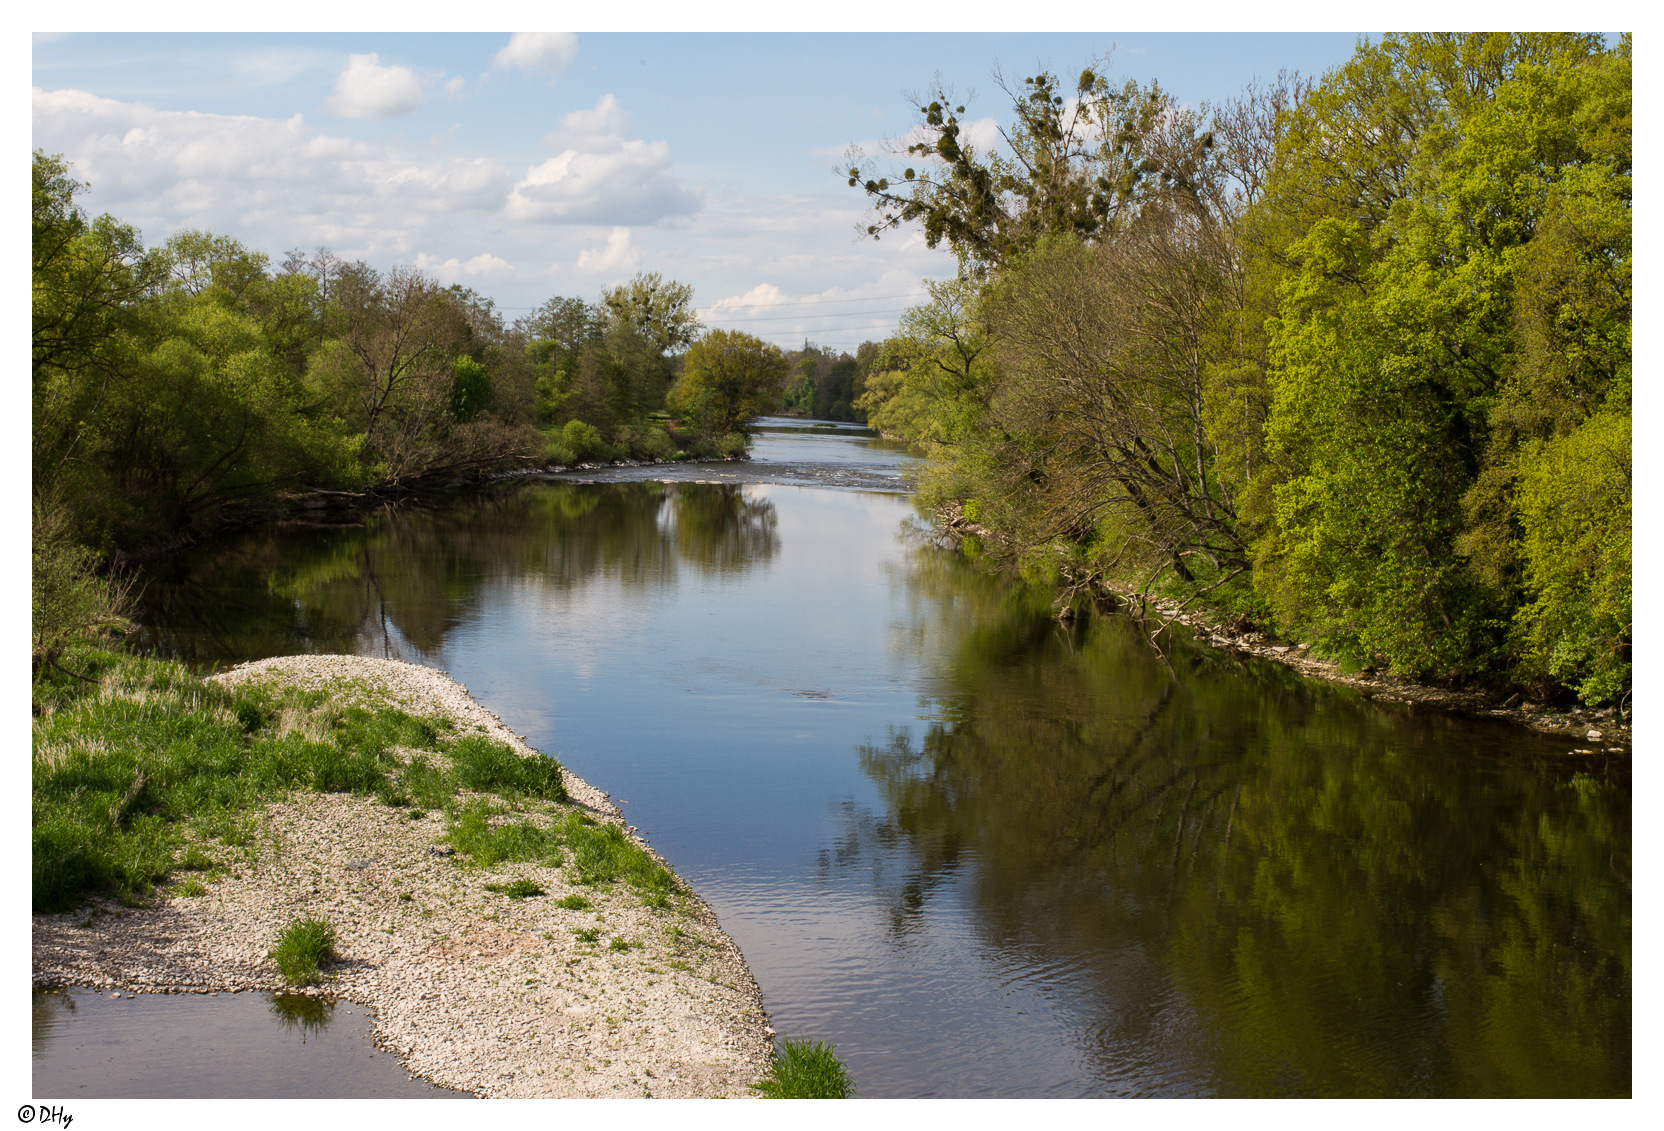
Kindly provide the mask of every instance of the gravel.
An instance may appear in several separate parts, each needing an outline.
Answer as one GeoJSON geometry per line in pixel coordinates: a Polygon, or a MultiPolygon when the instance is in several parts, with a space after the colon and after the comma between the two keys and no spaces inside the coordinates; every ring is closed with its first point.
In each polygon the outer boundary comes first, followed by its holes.
{"type": "MultiPolygon", "coordinates": [[[[769,1069],[771,1032],[754,976],[710,909],[685,883],[670,908],[651,908],[627,885],[577,886],[563,868],[520,863],[473,869],[464,856],[430,853],[445,825],[437,812],[416,820],[369,797],[301,793],[265,807],[258,836],[203,897],[163,893],[142,909],[96,900],[78,911],[33,917],[33,984],[86,986],[121,993],[239,992],[284,988],[267,953],[281,928],[298,916],[323,915],[336,927],[338,958],[313,992],[370,1006],[377,1043],[400,1056],[408,1071],[446,1087],[492,1097],[742,1097],[769,1069]],[[531,879],[547,894],[517,901],[484,887],[531,879]],[[589,910],[563,910],[556,901],[575,893],[590,900],[589,910]],[[578,930],[599,931],[592,943],[578,939],[578,930]]],[[[318,688],[349,679],[364,697],[389,699],[416,713],[446,715],[463,731],[476,728],[532,757],[538,754],[443,672],[395,661],[343,656],[294,656],[248,663],[213,677],[225,683],[266,679],[318,688]]],[[[571,802],[597,820],[623,826],[622,815],[603,792],[565,771],[571,802]]],[[[572,807],[534,803],[532,811],[552,821],[572,807]]]]}

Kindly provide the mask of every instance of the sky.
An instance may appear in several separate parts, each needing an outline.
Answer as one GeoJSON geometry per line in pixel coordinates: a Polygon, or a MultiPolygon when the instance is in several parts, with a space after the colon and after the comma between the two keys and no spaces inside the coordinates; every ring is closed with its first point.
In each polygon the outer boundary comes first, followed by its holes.
{"type": "Polygon", "coordinates": [[[1103,32],[1070,34],[628,34],[622,33],[36,34],[32,51],[32,146],[65,156],[89,189],[83,205],[137,226],[150,246],[187,227],[229,234],[280,262],[285,250],[327,248],[382,269],[406,262],[492,298],[511,322],[556,294],[596,300],[601,289],[647,270],[690,284],[706,325],[745,330],[791,348],[807,339],[834,349],[884,337],[927,279],[952,275],[953,259],[905,230],[876,241],[857,237],[865,196],[835,172],[852,143],[872,154],[914,125],[909,97],[941,78],[966,102],[973,137],[1010,118],[995,69],[1017,84],[1041,67],[1066,76],[1107,55],[1112,77],[1157,80],[1182,103],[1220,102],[1285,68],[1316,76],[1349,57],[1358,34],[1171,34],[1103,32]]]}

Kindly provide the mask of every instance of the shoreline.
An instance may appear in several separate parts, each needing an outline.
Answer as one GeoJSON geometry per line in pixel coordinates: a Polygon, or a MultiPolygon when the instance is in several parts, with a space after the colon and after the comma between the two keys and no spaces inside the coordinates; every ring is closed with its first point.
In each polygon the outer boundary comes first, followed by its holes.
{"type": "MultiPolygon", "coordinates": [[[[322,914],[334,922],[340,940],[324,986],[300,991],[368,1006],[376,1045],[397,1055],[405,1071],[439,1085],[485,1097],[627,1096],[742,1097],[769,1070],[773,1038],[756,980],[708,905],[684,880],[669,907],[651,907],[623,883],[580,887],[557,866],[513,862],[479,869],[431,851],[446,825],[439,812],[415,818],[365,795],[296,793],[259,811],[256,834],[226,876],[197,898],[162,889],[144,908],[99,898],[75,911],[32,915],[33,986],[82,986],[126,993],[290,992],[265,954],[280,928],[296,915],[322,914]],[[485,889],[520,879],[533,880],[547,894],[519,900],[485,889]],[[560,907],[565,896],[579,896],[589,907],[560,907]]],[[[223,683],[266,678],[314,688],[345,679],[361,682],[412,713],[446,715],[462,732],[481,731],[526,756],[541,756],[445,673],[408,663],[359,657],[302,655],[255,661],[209,677],[223,683]]],[[[668,869],[604,793],[562,767],[570,802],[546,806],[553,812],[576,808],[599,823],[613,824],[668,869]]]]}
{"type": "MultiPolygon", "coordinates": [[[[1505,722],[1535,731],[1581,741],[1584,745],[1569,752],[1569,756],[1615,755],[1628,759],[1632,751],[1632,716],[1619,721],[1615,708],[1562,708],[1523,702],[1521,694],[1504,701],[1481,690],[1441,688],[1384,672],[1344,673],[1337,662],[1309,657],[1310,644],[1271,643],[1262,632],[1241,632],[1216,622],[1204,612],[1184,612],[1180,601],[1151,597],[1147,606],[1168,618],[1162,629],[1176,622],[1194,631],[1197,642],[1213,648],[1282,664],[1307,677],[1359,691],[1364,699],[1379,703],[1431,707],[1464,716],[1505,722]]],[[[1129,607],[1136,597],[1117,595],[1129,607]]]]}
{"type": "MultiPolygon", "coordinates": [[[[1614,756],[1631,758],[1633,714],[1620,715],[1615,708],[1557,707],[1525,701],[1522,692],[1505,699],[1480,688],[1445,688],[1380,671],[1343,672],[1337,662],[1309,657],[1309,642],[1281,643],[1258,631],[1243,631],[1220,622],[1208,606],[1200,604],[1185,613],[1191,602],[1104,589],[1092,593],[1094,611],[1140,618],[1134,607],[1155,610],[1164,619],[1152,638],[1176,622],[1194,631],[1198,643],[1221,650],[1281,664],[1309,678],[1358,690],[1367,701],[1437,708],[1455,714],[1509,723],[1542,733],[1578,740],[1586,744],[1569,752],[1572,757],[1614,756]]],[[[967,520],[956,507],[937,511],[938,545],[955,548],[967,535],[990,541],[999,538],[993,531],[967,520]]],[[[1072,604],[1059,609],[1059,619],[1068,620],[1078,615],[1072,604]]]]}

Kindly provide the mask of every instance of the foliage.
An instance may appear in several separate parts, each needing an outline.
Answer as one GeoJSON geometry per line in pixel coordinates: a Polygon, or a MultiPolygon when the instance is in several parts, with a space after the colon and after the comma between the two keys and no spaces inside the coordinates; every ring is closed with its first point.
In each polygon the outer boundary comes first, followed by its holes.
{"type": "Polygon", "coordinates": [[[283,929],[269,954],[283,979],[293,985],[308,985],[319,981],[321,965],[335,957],[336,931],[326,918],[309,916],[296,919],[283,929]]]}
{"type": "Polygon", "coordinates": [[[769,1076],[751,1087],[765,1098],[798,1099],[844,1099],[855,1095],[854,1085],[841,1061],[836,1056],[834,1046],[817,1041],[786,1038],[775,1051],[769,1076]]]}
{"type": "Polygon", "coordinates": [[[754,419],[778,407],[788,366],[780,348],[746,333],[717,329],[709,332],[692,344],[683,362],[682,373],[670,396],[669,407],[715,437],[740,432],[754,419]]]}
{"type": "Polygon", "coordinates": [[[904,316],[899,333],[876,350],[856,407],[876,429],[909,441],[928,458],[915,483],[970,555],[1059,588],[1059,606],[1133,587],[1208,599],[1348,661],[1432,678],[1509,678],[1546,697],[1569,687],[1591,704],[1623,695],[1629,676],[1632,181],[1629,37],[1608,48],[1597,35],[1385,35],[1315,83],[1287,74],[1220,107],[1180,108],[1155,87],[1114,86],[1095,64],[1068,99],[1044,72],[1015,91],[1003,149],[972,147],[945,89],[934,90],[908,152],[921,164],[862,184],[878,213],[868,235],[912,223],[959,255],[960,277],[904,316]]]}
{"type": "Polygon", "coordinates": [[[32,543],[32,661],[37,673],[42,665],[58,669],[65,654],[79,645],[95,645],[129,629],[133,604],[130,583],[126,578],[99,575],[95,570],[97,555],[73,540],[68,513],[62,505],[36,497],[33,506],[32,543]]]}

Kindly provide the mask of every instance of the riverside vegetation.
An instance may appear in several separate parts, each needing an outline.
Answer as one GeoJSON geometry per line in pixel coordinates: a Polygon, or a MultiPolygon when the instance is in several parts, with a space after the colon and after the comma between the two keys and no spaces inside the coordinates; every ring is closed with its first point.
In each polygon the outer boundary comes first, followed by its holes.
{"type": "Polygon", "coordinates": [[[889,167],[852,149],[846,179],[873,203],[867,236],[909,226],[956,255],[959,272],[903,318],[856,401],[872,425],[926,453],[916,486],[966,553],[1054,590],[1061,611],[1112,603],[1131,592],[1206,601],[1243,626],[1305,640],[1350,671],[1371,666],[1422,679],[1474,682],[1536,698],[1628,706],[1631,664],[1631,38],[1568,34],[1384,35],[1316,81],[1285,74],[1221,106],[1183,106],[1157,84],[1113,83],[1097,64],[1070,83],[1044,72],[1000,85],[1013,99],[1002,146],[981,148],[962,131],[966,107],[940,85],[917,103],[918,124],[889,167]]]}
{"type": "Polygon", "coordinates": [[[127,902],[141,902],[179,873],[199,873],[212,882],[230,860],[255,848],[257,807],[296,791],[374,796],[381,804],[418,816],[430,809],[446,813],[446,842],[481,868],[514,861],[569,862],[578,883],[594,885],[622,881],[638,891],[650,906],[665,907],[678,888],[671,874],[612,824],[600,824],[574,809],[551,823],[529,813],[514,821],[503,816],[567,801],[559,764],[550,758],[526,758],[487,736],[458,734],[448,720],[417,717],[348,686],[334,694],[255,683],[224,687],[204,681],[176,663],[91,650],[76,657],[76,666],[96,676],[54,672],[34,683],[33,904],[36,911],[66,910],[93,893],[113,893],[127,902]]]}

